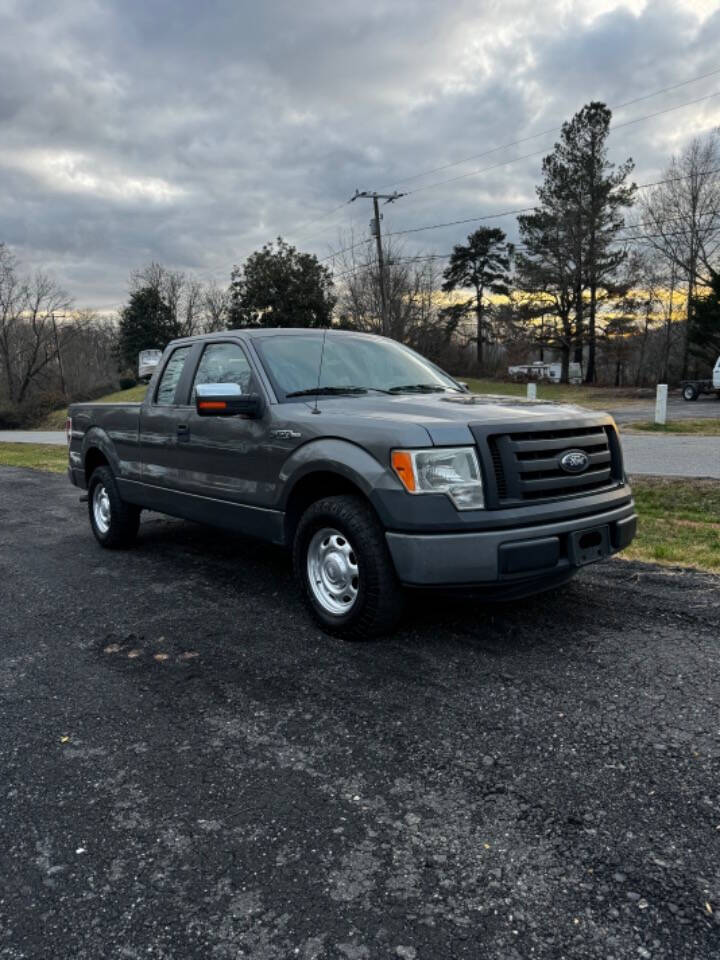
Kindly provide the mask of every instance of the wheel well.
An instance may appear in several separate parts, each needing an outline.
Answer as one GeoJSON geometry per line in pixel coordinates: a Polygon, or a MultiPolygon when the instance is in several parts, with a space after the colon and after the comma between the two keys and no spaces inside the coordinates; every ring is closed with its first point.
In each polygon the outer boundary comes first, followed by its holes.
{"type": "Polygon", "coordinates": [[[311,504],[328,496],[349,495],[355,495],[370,503],[360,488],[351,481],[341,475],[328,471],[318,471],[306,475],[300,479],[290,493],[285,512],[285,540],[288,545],[292,544],[296,529],[302,515],[311,504]]]}
{"type": "Polygon", "coordinates": [[[86,455],[84,464],[86,483],[88,483],[95,469],[100,466],[108,466],[109,463],[106,457],[99,448],[93,447],[88,450],[86,455]]]}

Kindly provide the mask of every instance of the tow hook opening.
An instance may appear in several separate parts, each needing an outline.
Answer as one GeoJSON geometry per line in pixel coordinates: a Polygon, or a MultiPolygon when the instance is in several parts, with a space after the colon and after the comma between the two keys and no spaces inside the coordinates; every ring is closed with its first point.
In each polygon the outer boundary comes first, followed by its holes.
{"type": "Polygon", "coordinates": [[[600,531],[589,531],[589,532],[582,534],[579,540],[579,545],[582,550],[586,550],[598,546],[602,545],[602,537],[600,531]]]}

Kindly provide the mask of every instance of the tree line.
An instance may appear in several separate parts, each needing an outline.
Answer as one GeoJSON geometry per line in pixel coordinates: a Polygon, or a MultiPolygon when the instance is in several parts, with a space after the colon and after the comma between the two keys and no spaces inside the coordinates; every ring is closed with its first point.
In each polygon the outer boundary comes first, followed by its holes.
{"type": "Polygon", "coordinates": [[[233,268],[228,286],[202,282],[192,275],[153,262],[131,274],[128,301],[116,318],[74,309],[70,298],[45,271],[25,272],[8,247],[0,243],[0,423],[33,421],[41,411],[134,380],[139,350],[161,347],[176,337],[247,326],[338,327],[388,334],[460,374],[499,375],[512,363],[558,358],[566,382],[572,361],[581,364],[585,381],[621,385],[676,381],[692,373],[704,374],[720,352],[720,132],[691,139],[655,184],[637,187],[631,157],[615,166],[607,154],[612,112],[601,102],[589,103],[562,126],[559,139],[543,161],[534,207],[517,218],[518,243],[512,244],[500,228],[481,226],[453,248],[449,256],[409,254],[391,238],[384,240],[384,271],[379,272],[374,243],[343,236],[331,271],[321,260],[277,238],[233,268]]]}

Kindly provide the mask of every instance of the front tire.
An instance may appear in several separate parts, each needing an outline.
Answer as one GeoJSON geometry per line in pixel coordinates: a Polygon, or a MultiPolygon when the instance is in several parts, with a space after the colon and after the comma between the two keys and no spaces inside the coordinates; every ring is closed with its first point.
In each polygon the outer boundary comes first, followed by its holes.
{"type": "Polygon", "coordinates": [[[355,496],[331,496],[312,504],[301,517],[295,536],[293,550],[293,565],[306,605],[314,618],[325,631],[349,640],[366,640],[388,632],[396,625],[402,612],[403,600],[401,587],[397,579],[381,525],[369,505],[355,496]]]}
{"type": "Polygon", "coordinates": [[[135,541],[140,519],[140,508],[124,502],[120,497],[114,477],[109,467],[102,466],[94,469],[88,487],[88,501],[90,525],[97,540],[105,548],[116,549],[129,547],[135,541]]]}
{"type": "Polygon", "coordinates": [[[684,400],[689,402],[697,400],[698,396],[698,392],[696,388],[691,384],[686,384],[682,391],[682,395],[684,400]]]}

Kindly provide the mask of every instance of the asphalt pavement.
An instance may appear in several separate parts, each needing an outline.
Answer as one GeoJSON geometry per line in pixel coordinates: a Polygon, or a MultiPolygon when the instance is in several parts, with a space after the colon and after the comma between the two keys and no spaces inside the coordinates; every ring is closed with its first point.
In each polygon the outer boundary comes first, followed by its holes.
{"type": "Polygon", "coordinates": [[[286,554],[268,546],[151,514],[143,521],[138,545],[128,552],[104,552],[90,536],[85,507],[63,477],[0,467],[0,691],[3,725],[0,741],[0,959],[86,958],[373,960],[379,958],[502,960],[712,959],[720,956],[720,739],[718,730],[720,577],[617,560],[584,569],[568,587],[540,598],[494,606],[446,595],[414,596],[404,628],[386,641],[352,645],[327,638],[309,623],[296,597],[286,554]]]}
{"type": "MultiPolygon", "coordinates": [[[[703,395],[695,401],[691,402],[685,401],[679,396],[669,396],[667,406],[667,421],[674,421],[692,419],[720,419],[720,401],[713,395],[703,395]]],[[[607,408],[618,424],[626,424],[631,422],[654,421],[655,415],[655,399],[650,400],[624,401],[618,398],[607,408]]]]}
{"type": "Polygon", "coordinates": [[[55,445],[64,445],[68,442],[64,431],[15,430],[7,430],[5,431],[0,431],[0,442],[44,444],[55,445]]]}
{"type": "Polygon", "coordinates": [[[668,477],[700,477],[720,479],[720,436],[703,436],[687,435],[623,433],[621,440],[626,471],[632,476],[650,475],[668,477]]]}

